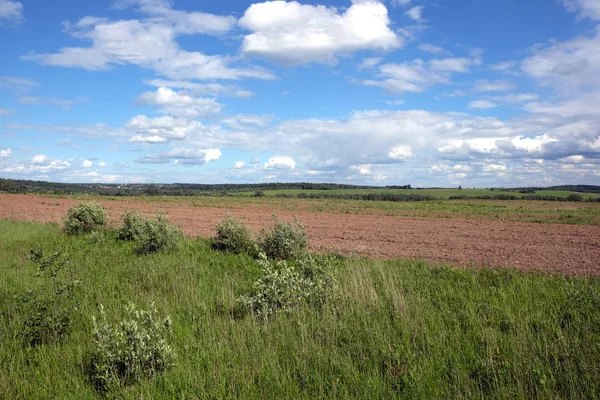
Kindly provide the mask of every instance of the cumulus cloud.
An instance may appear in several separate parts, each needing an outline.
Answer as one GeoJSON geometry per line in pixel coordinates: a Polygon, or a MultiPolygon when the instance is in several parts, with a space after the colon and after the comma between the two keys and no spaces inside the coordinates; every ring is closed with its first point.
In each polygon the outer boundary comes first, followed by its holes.
{"type": "Polygon", "coordinates": [[[201,117],[211,117],[220,113],[224,105],[219,103],[213,98],[205,98],[193,97],[185,91],[178,92],[166,87],[160,87],[154,92],[146,92],[140,95],[137,99],[137,104],[142,104],[159,106],[160,113],[176,116],[181,116],[194,118],[201,117]]]}
{"type": "Polygon", "coordinates": [[[23,5],[21,2],[8,0],[0,0],[0,21],[7,20],[17,22],[21,22],[23,19],[23,5]]]}
{"type": "Polygon", "coordinates": [[[0,158],[7,158],[11,156],[12,152],[11,153],[11,148],[8,148],[4,150],[0,150],[0,158]]]}
{"type": "Polygon", "coordinates": [[[243,161],[238,161],[234,164],[234,168],[236,169],[240,169],[244,167],[246,163],[243,161]]]}
{"type": "Polygon", "coordinates": [[[89,160],[88,161],[87,159],[82,161],[82,168],[89,168],[93,166],[93,162],[89,160]]]}
{"type": "Polygon", "coordinates": [[[140,5],[140,9],[151,14],[149,18],[141,19],[110,21],[104,18],[84,17],[74,24],[65,23],[65,31],[75,38],[93,42],[90,47],[66,47],[55,53],[37,54],[31,53],[20,58],[35,61],[43,65],[83,68],[89,70],[106,70],[115,66],[129,64],[152,70],[171,79],[177,80],[196,79],[236,79],[249,78],[270,79],[274,78],[273,74],[264,68],[254,67],[230,67],[238,60],[233,57],[218,55],[206,55],[200,52],[189,52],[181,49],[176,41],[177,36],[196,33],[219,34],[232,26],[230,18],[194,13],[183,13],[166,8],[167,3],[159,4],[144,1],[134,3],[140,5]],[[182,20],[192,18],[194,23],[182,20]]]}
{"type": "Polygon", "coordinates": [[[101,167],[105,167],[108,165],[104,162],[98,162],[98,166],[101,167]]]}
{"type": "Polygon", "coordinates": [[[129,141],[139,143],[166,143],[175,140],[183,140],[191,134],[204,131],[204,127],[200,122],[181,118],[177,118],[170,116],[166,116],[151,118],[144,115],[137,115],[129,120],[125,125],[126,130],[132,133],[129,141]]]}
{"type": "Polygon", "coordinates": [[[275,156],[270,158],[264,165],[264,169],[269,170],[280,170],[278,171],[294,170],[296,167],[296,163],[291,157],[287,156],[275,156]]]}
{"type": "Polygon", "coordinates": [[[209,162],[217,160],[223,155],[220,150],[216,148],[205,149],[184,147],[178,147],[170,150],[171,151],[155,154],[149,154],[135,161],[138,163],[145,164],[159,164],[173,162],[174,165],[203,165],[209,162]]]}
{"type": "Polygon", "coordinates": [[[402,38],[396,35],[390,28],[390,21],[386,6],[378,1],[356,1],[343,12],[335,8],[318,5],[301,4],[295,1],[269,1],[251,5],[237,23],[243,28],[253,32],[244,37],[241,50],[245,55],[263,57],[278,63],[289,65],[298,65],[312,62],[325,63],[335,62],[338,55],[349,54],[359,50],[379,49],[386,51],[400,47],[403,43],[402,38]]]}

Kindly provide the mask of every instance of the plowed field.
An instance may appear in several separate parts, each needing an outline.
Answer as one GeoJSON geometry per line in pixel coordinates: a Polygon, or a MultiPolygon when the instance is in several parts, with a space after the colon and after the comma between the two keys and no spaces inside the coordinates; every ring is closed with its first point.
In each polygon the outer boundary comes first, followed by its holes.
{"type": "MultiPolygon", "coordinates": [[[[336,251],[378,258],[408,257],[467,266],[514,267],[524,270],[544,271],[572,275],[600,275],[600,226],[594,225],[587,226],[476,220],[451,218],[443,219],[423,219],[378,215],[357,215],[303,211],[293,212],[277,210],[278,217],[290,220],[295,216],[306,226],[312,249],[323,251],[336,251]]],[[[228,214],[241,219],[256,232],[271,224],[271,217],[274,211],[255,205],[242,208],[217,208],[199,207],[173,202],[149,202],[130,199],[117,201],[101,200],[101,204],[109,210],[112,224],[117,223],[122,213],[127,209],[134,209],[145,215],[153,215],[161,211],[167,214],[170,221],[179,224],[187,235],[212,236],[215,225],[228,214]]],[[[11,195],[1,194],[0,199],[0,218],[23,221],[60,222],[70,206],[81,201],[34,195],[11,195]]]]}

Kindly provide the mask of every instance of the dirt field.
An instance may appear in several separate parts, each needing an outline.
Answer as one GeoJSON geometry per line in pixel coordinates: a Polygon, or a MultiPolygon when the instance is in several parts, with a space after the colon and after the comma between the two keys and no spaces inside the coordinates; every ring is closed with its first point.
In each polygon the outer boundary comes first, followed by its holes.
{"type": "MultiPolygon", "coordinates": [[[[311,246],[316,250],[337,251],[381,258],[403,257],[422,258],[431,261],[471,266],[514,267],[524,270],[544,271],[572,275],[600,275],[600,226],[585,226],[454,219],[419,219],[403,217],[337,214],[321,212],[292,212],[277,211],[278,216],[289,220],[295,216],[306,226],[311,246]]],[[[139,202],[134,198],[116,201],[100,201],[110,212],[112,223],[117,223],[122,213],[127,209],[134,209],[145,215],[153,215],[161,211],[167,214],[171,222],[179,224],[187,235],[212,236],[217,222],[229,214],[241,219],[256,232],[270,224],[273,211],[252,205],[241,209],[198,207],[176,203],[139,202]]],[[[81,201],[33,195],[12,195],[0,194],[0,218],[23,221],[60,222],[70,206],[81,201]]]]}

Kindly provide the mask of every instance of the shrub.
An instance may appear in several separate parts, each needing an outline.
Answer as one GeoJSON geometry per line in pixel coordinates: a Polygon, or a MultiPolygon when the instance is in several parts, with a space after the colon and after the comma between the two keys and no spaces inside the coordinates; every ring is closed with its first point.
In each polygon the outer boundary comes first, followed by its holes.
{"type": "Polygon", "coordinates": [[[135,254],[148,254],[164,250],[168,250],[174,248],[182,238],[183,234],[181,230],[178,226],[168,224],[168,218],[162,214],[159,214],[156,221],[150,219],[142,218],[136,223],[136,230],[134,238],[136,242],[134,250],[135,254]]]}
{"type": "Polygon", "coordinates": [[[333,275],[331,258],[319,258],[308,253],[304,253],[296,262],[296,265],[290,264],[284,260],[270,262],[264,253],[260,253],[258,261],[262,271],[262,276],[255,281],[252,292],[248,295],[243,295],[238,298],[238,304],[244,307],[254,315],[266,320],[275,313],[286,312],[299,305],[307,305],[319,310],[333,295],[335,284],[335,280],[333,275]]]}
{"type": "Polygon", "coordinates": [[[166,337],[171,328],[171,321],[168,316],[160,321],[153,303],[148,310],[137,310],[131,302],[126,308],[127,318],[117,324],[111,324],[107,322],[106,315],[101,304],[99,321],[93,316],[93,349],[91,353],[88,372],[91,380],[102,393],[120,386],[133,384],[145,378],[149,378],[165,371],[174,364],[174,353],[166,341],[166,337]]]}
{"type": "Polygon", "coordinates": [[[584,201],[584,199],[581,195],[577,194],[571,194],[567,197],[567,201],[574,202],[579,202],[584,201]]]}
{"type": "Polygon", "coordinates": [[[250,253],[254,253],[255,246],[250,229],[239,220],[231,216],[229,216],[217,224],[216,229],[217,233],[214,239],[214,247],[219,250],[237,253],[245,252],[250,253]]]}
{"type": "Polygon", "coordinates": [[[139,214],[135,212],[130,210],[126,210],[122,216],[123,226],[119,229],[118,236],[120,240],[130,241],[134,240],[138,237],[140,232],[143,228],[143,218],[139,214]]]}
{"type": "Polygon", "coordinates": [[[296,218],[294,218],[294,226],[286,221],[277,219],[274,215],[275,228],[268,232],[263,229],[260,240],[260,246],[265,253],[269,258],[282,259],[290,259],[300,254],[308,248],[307,235],[303,225],[300,224],[296,218]]]}
{"type": "Polygon", "coordinates": [[[45,258],[41,249],[31,249],[30,258],[38,267],[38,278],[44,280],[38,289],[29,291],[21,297],[24,308],[25,318],[21,334],[26,345],[33,346],[44,344],[55,344],[68,335],[71,330],[72,315],[76,309],[74,290],[81,282],[72,280],[65,280],[62,275],[65,267],[68,263],[68,259],[62,257],[61,253],[55,253],[45,258]]]}
{"type": "Polygon", "coordinates": [[[101,226],[106,225],[107,217],[105,209],[95,202],[89,202],[87,203],[80,203],[69,208],[67,216],[63,219],[65,232],[69,234],[87,233],[101,226]]]}

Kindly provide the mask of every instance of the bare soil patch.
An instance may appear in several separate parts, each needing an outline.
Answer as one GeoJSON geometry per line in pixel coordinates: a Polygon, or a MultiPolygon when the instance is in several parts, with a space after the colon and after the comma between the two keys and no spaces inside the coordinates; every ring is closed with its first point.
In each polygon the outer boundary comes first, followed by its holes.
{"type": "MultiPolygon", "coordinates": [[[[600,275],[600,226],[587,226],[453,219],[423,219],[393,216],[340,214],[302,211],[290,212],[277,210],[278,217],[290,220],[295,216],[305,225],[312,248],[319,251],[336,251],[378,258],[392,258],[397,257],[420,258],[430,261],[456,264],[465,266],[514,267],[522,270],[551,272],[569,275],[600,275]]],[[[242,208],[219,208],[197,207],[174,202],[144,202],[134,198],[115,201],[106,200],[99,202],[110,211],[111,223],[116,224],[126,209],[134,209],[147,216],[165,212],[170,221],[179,224],[187,235],[212,236],[217,222],[229,214],[241,219],[256,232],[271,224],[272,210],[254,206],[242,208]]],[[[60,223],[68,208],[81,200],[65,199],[34,195],[16,195],[0,194],[0,218],[24,221],[51,222],[60,223]]]]}

